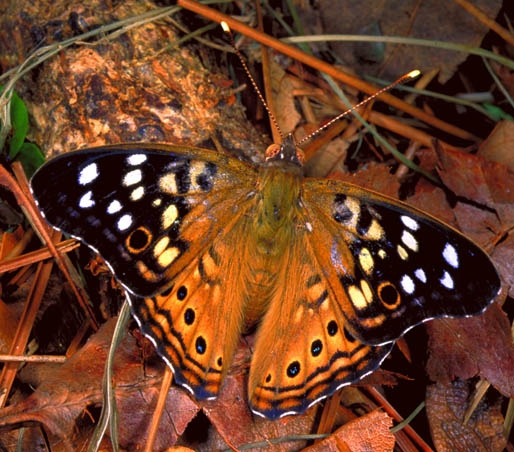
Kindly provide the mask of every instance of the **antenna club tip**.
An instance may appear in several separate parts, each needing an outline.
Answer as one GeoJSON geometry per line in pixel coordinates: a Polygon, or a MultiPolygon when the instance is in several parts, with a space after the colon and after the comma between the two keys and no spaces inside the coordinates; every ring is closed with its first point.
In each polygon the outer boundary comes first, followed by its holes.
{"type": "Polygon", "coordinates": [[[410,78],[414,78],[418,77],[421,73],[420,70],[416,70],[418,69],[414,70],[408,73],[407,76],[410,78]]]}
{"type": "Polygon", "coordinates": [[[223,20],[220,24],[224,32],[230,33],[230,28],[228,24],[224,21],[223,20]]]}

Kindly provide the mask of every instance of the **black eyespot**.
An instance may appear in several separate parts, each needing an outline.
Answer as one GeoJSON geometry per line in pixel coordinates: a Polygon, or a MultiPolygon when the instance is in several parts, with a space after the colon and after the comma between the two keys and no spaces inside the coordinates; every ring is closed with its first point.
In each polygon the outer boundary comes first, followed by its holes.
{"type": "Polygon", "coordinates": [[[322,341],[318,339],[314,341],[313,341],[311,345],[311,352],[312,356],[316,357],[317,356],[321,353],[323,346],[322,341]]]}
{"type": "Polygon", "coordinates": [[[180,286],[177,292],[177,299],[181,301],[185,299],[187,295],[187,288],[184,286],[180,286]]]}
{"type": "Polygon", "coordinates": [[[355,340],[355,339],[347,329],[348,328],[343,328],[343,330],[345,337],[348,342],[354,342],[355,340]]]}
{"type": "Polygon", "coordinates": [[[140,227],[132,232],[128,237],[126,243],[127,247],[131,253],[135,253],[143,251],[147,247],[151,240],[151,234],[146,228],[140,227]]]}
{"type": "Polygon", "coordinates": [[[195,313],[193,309],[189,308],[185,311],[184,315],[184,319],[186,324],[189,325],[193,324],[195,319],[195,313]]]}
{"type": "Polygon", "coordinates": [[[386,305],[393,306],[398,302],[399,294],[396,288],[392,284],[389,283],[380,285],[378,290],[378,294],[382,302],[386,305]]]}
{"type": "Polygon", "coordinates": [[[220,367],[221,368],[222,366],[222,361],[223,363],[222,358],[223,357],[219,357],[217,360],[217,364],[219,368],[220,367]]]}
{"type": "Polygon", "coordinates": [[[271,374],[268,374],[265,380],[267,384],[268,383],[271,381],[271,374]]]}
{"type": "Polygon", "coordinates": [[[298,361],[294,361],[288,366],[287,371],[287,376],[291,378],[292,378],[298,375],[300,371],[300,364],[298,361]]]}
{"type": "Polygon", "coordinates": [[[329,335],[330,336],[334,336],[338,331],[338,327],[337,323],[333,320],[332,320],[328,323],[327,327],[327,331],[329,335]]]}
{"type": "Polygon", "coordinates": [[[201,355],[205,353],[207,344],[206,343],[205,339],[201,336],[199,336],[196,340],[195,345],[197,353],[201,355]]]}

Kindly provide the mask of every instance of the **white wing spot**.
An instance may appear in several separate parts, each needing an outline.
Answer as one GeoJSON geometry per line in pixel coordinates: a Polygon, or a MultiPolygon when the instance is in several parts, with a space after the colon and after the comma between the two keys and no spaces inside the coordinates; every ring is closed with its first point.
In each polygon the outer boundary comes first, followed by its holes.
{"type": "Polygon", "coordinates": [[[92,198],[92,191],[89,191],[81,197],[79,201],[79,207],[84,209],[85,208],[89,208],[94,206],[95,202],[92,198]]]}
{"type": "Polygon", "coordinates": [[[98,169],[98,167],[96,163],[91,163],[82,169],[79,174],[79,178],[78,181],[80,185],[85,185],[90,183],[94,180],[99,176],[98,169]]]}
{"type": "Polygon", "coordinates": [[[404,275],[402,278],[400,283],[404,291],[408,294],[412,294],[415,290],[415,286],[414,282],[408,275],[404,275]]]}
{"type": "Polygon", "coordinates": [[[451,266],[455,268],[459,268],[459,259],[457,253],[455,249],[451,244],[448,243],[447,242],[443,251],[443,256],[446,262],[451,266]]]}
{"type": "Polygon", "coordinates": [[[415,275],[421,282],[426,283],[427,281],[426,275],[423,269],[419,268],[414,272],[415,275]]]}
{"type": "Polygon", "coordinates": [[[144,154],[136,154],[132,155],[127,158],[127,163],[130,165],[134,166],[139,165],[147,160],[147,156],[144,154]]]}
{"type": "Polygon", "coordinates": [[[121,203],[117,200],[113,200],[109,205],[107,208],[107,213],[109,214],[113,214],[119,212],[122,208],[122,207],[121,203]]]}
{"type": "Polygon", "coordinates": [[[401,220],[404,224],[405,226],[414,231],[418,230],[419,229],[419,225],[417,221],[410,217],[403,215],[402,217],[401,215],[401,220]]]}
{"type": "Polygon", "coordinates": [[[404,230],[402,234],[402,235],[401,239],[404,244],[413,251],[417,252],[418,250],[418,243],[417,241],[411,233],[405,230],[404,230]]]}
{"type": "Polygon", "coordinates": [[[439,280],[443,286],[449,289],[453,289],[454,287],[454,282],[450,275],[447,271],[445,271],[442,278],[439,280]]]}
{"type": "Polygon", "coordinates": [[[305,224],[306,228],[309,232],[312,232],[313,230],[312,226],[310,222],[306,222],[305,224]]]}
{"type": "Polygon", "coordinates": [[[130,196],[132,201],[136,201],[140,199],[144,196],[145,191],[143,186],[140,186],[133,190],[130,196]]]}
{"type": "Polygon", "coordinates": [[[140,182],[142,178],[142,174],[141,170],[137,169],[129,172],[124,176],[123,180],[123,184],[124,186],[128,186],[133,185],[140,182]]]}
{"type": "Polygon", "coordinates": [[[121,216],[118,221],[117,223],[117,227],[119,231],[124,231],[129,228],[132,224],[132,217],[130,214],[126,214],[122,216],[121,216]]]}

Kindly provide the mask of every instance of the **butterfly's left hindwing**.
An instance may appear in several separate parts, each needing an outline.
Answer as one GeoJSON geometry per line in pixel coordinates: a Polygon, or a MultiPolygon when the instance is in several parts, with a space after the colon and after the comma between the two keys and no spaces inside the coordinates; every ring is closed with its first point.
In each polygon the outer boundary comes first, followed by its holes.
{"type": "Polygon", "coordinates": [[[32,178],[31,185],[36,202],[48,222],[55,227],[78,238],[96,250],[108,263],[116,276],[129,291],[140,296],[155,295],[170,286],[172,280],[230,220],[230,209],[236,210],[250,189],[255,173],[253,168],[234,159],[230,159],[215,152],[187,147],[153,144],[130,144],[121,146],[109,146],[62,155],[45,164],[32,178]]]}

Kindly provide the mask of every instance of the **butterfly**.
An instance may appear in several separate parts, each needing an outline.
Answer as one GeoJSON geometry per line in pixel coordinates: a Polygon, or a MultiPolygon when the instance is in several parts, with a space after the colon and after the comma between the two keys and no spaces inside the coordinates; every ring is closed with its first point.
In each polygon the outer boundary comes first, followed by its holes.
{"type": "Polygon", "coordinates": [[[323,398],[373,372],[390,352],[394,341],[414,326],[436,317],[463,317],[481,314],[494,300],[500,289],[500,278],[487,254],[464,235],[420,210],[380,194],[344,182],[303,177],[301,160],[291,136],[282,145],[269,147],[267,161],[258,167],[211,150],[166,144],[134,143],[91,148],[58,156],[41,167],[31,179],[32,192],[42,214],[51,225],[79,239],[101,255],[125,290],[135,320],[173,371],[175,382],[189,390],[198,399],[216,398],[242,335],[257,325],[257,335],[250,368],[248,387],[249,405],[254,414],[272,419],[303,412],[323,398]]]}

